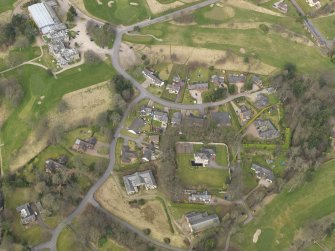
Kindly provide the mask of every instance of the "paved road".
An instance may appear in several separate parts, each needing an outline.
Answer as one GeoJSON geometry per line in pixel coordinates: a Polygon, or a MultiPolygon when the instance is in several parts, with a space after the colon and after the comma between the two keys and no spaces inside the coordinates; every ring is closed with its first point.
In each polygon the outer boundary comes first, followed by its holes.
{"type": "Polygon", "coordinates": [[[297,4],[296,0],[290,0],[291,2],[295,7],[302,17],[306,18],[306,21],[311,28],[317,36],[319,36],[321,41],[323,41],[326,45],[328,49],[331,49],[333,44],[333,41],[331,40],[327,40],[323,35],[315,26],[311,20],[312,19],[307,18],[306,14],[305,13],[298,3],[297,4]]]}
{"type": "MultiPolygon", "coordinates": [[[[119,74],[123,75],[127,79],[129,79],[134,86],[139,90],[140,94],[136,99],[134,99],[128,107],[114,135],[114,138],[110,145],[110,161],[107,169],[103,175],[90,189],[76,209],[53,230],[51,231],[52,237],[50,241],[41,244],[34,247],[33,250],[41,250],[46,249],[57,250],[57,240],[59,235],[64,228],[71,223],[73,219],[81,213],[89,203],[106,213],[110,217],[131,231],[136,233],[144,239],[160,247],[170,250],[182,250],[154,240],[147,236],[140,230],[111,214],[106,210],[102,208],[94,198],[94,194],[100,186],[101,187],[111,174],[115,163],[115,157],[116,139],[120,136],[120,132],[129,113],[135,104],[144,98],[148,98],[161,105],[175,109],[198,109],[202,110],[207,107],[215,106],[227,103],[239,97],[248,96],[248,93],[244,93],[231,96],[224,100],[216,102],[203,104],[180,104],[163,100],[149,92],[139,83],[126,72],[121,66],[119,62],[119,52],[123,34],[134,29],[135,26],[143,27],[167,20],[186,12],[195,10],[219,1],[220,0],[209,0],[186,8],[158,18],[141,22],[127,27],[120,27],[116,29],[116,37],[114,45],[110,52],[113,65],[119,74]]],[[[80,14],[88,19],[100,21],[94,18],[86,16],[82,11],[80,14]]]]}
{"type": "MultiPolygon", "coordinates": [[[[114,139],[112,141],[110,145],[110,153],[109,151],[110,161],[108,167],[102,177],[100,177],[98,181],[93,185],[75,210],[65,219],[53,230],[51,231],[52,237],[50,241],[39,245],[33,248],[33,250],[43,250],[44,248],[48,248],[52,250],[56,250],[57,239],[60,233],[66,225],[70,224],[74,218],[82,212],[90,202],[93,206],[99,207],[99,205],[94,198],[94,194],[99,187],[103,185],[103,184],[107,179],[110,175],[113,169],[115,162],[115,157],[116,139],[120,136],[120,132],[124,123],[132,108],[136,104],[144,97],[140,95],[135,99],[133,100],[126,110],[122,119],[114,135],[114,139]]],[[[126,222],[123,223],[126,224],[126,222]]]]}

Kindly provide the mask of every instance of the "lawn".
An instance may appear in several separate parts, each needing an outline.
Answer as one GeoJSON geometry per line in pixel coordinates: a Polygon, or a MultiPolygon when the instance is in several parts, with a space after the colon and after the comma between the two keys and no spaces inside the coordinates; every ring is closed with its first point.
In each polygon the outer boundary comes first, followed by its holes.
{"type": "Polygon", "coordinates": [[[186,213],[193,212],[207,212],[209,213],[214,212],[214,211],[210,205],[196,204],[177,203],[171,203],[171,205],[169,205],[169,210],[171,213],[174,219],[177,220],[181,219],[186,213]]]}
{"type": "Polygon", "coordinates": [[[69,70],[57,76],[57,79],[49,75],[45,70],[35,66],[30,65],[26,65],[10,72],[6,73],[4,77],[13,77],[17,79],[22,86],[25,94],[22,102],[10,116],[2,128],[1,135],[6,146],[3,153],[5,168],[8,169],[9,159],[14,158],[17,153],[36,124],[49,111],[56,106],[64,94],[110,79],[115,72],[111,65],[106,63],[94,65],[84,65],[69,70]],[[42,105],[38,105],[35,100],[41,96],[46,96],[42,105]]]}
{"type": "Polygon", "coordinates": [[[89,248],[83,245],[83,244],[73,231],[68,227],[69,228],[65,228],[60,234],[57,240],[57,250],[59,251],[78,250],[87,251],[85,250],[90,250],[89,248]]]}
{"type": "Polygon", "coordinates": [[[105,20],[114,24],[120,24],[127,25],[138,22],[145,19],[149,18],[151,13],[147,4],[145,0],[114,0],[110,8],[108,5],[109,0],[100,0],[101,4],[99,6],[98,1],[84,0],[85,7],[88,12],[95,16],[105,20]],[[129,4],[131,3],[137,3],[137,6],[129,4]]]}
{"type": "Polygon", "coordinates": [[[275,250],[284,250],[290,246],[298,230],[310,223],[330,214],[335,211],[335,191],[334,187],[335,173],[334,171],[335,161],[333,160],[323,165],[314,173],[312,181],[304,184],[290,192],[290,187],[285,188],[282,192],[273,199],[273,201],[260,211],[252,222],[245,226],[233,236],[232,240],[234,244],[242,250],[266,250],[270,251],[275,250]],[[256,245],[252,243],[252,236],[259,227],[262,232],[256,245]]]}
{"type": "Polygon", "coordinates": [[[198,68],[191,72],[190,77],[190,82],[208,82],[209,78],[209,72],[208,68],[204,67],[198,67],[198,68]]]}
{"type": "Polygon", "coordinates": [[[8,10],[11,10],[13,8],[13,4],[17,1],[15,0],[1,0],[0,3],[0,13],[4,12],[8,10]]]}
{"type": "Polygon", "coordinates": [[[321,17],[314,19],[313,18],[313,22],[323,35],[325,35],[327,39],[333,39],[335,36],[335,15],[328,15],[330,16],[321,17]]]}
{"type": "Polygon", "coordinates": [[[215,145],[216,151],[216,162],[220,165],[226,167],[228,167],[228,147],[227,147],[223,145],[215,145]]]}
{"type": "Polygon", "coordinates": [[[41,55],[41,52],[39,47],[30,47],[30,46],[26,48],[15,48],[10,50],[8,56],[8,60],[7,58],[3,59],[1,59],[0,66],[0,71],[6,70],[7,69],[18,65],[24,62],[32,59],[37,57],[41,55]]]}
{"type": "MultiPolygon", "coordinates": [[[[143,34],[156,34],[162,41],[152,40],[145,42],[134,38],[126,37],[126,40],[136,43],[141,43],[149,45],[180,45],[227,51],[228,50],[237,55],[243,56],[239,50],[244,47],[248,54],[253,58],[261,60],[262,62],[280,69],[289,62],[294,62],[297,66],[299,71],[304,72],[311,72],[323,69],[333,70],[333,66],[328,57],[322,55],[317,47],[308,46],[302,43],[298,43],[273,30],[265,35],[257,26],[250,25],[255,22],[263,22],[271,24],[280,24],[284,29],[298,33],[310,37],[306,33],[301,22],[296,22],[294,18],[288,17],[278,17],[242,9],[235,8],[235,15],[232,19],[232,22],[239,22],[248,24],[250,28],[239,29],[229,28],[219,28],[214,25],[209,28],[200,26],[210,23],[210,20],[203,16],[210,7],[208,7],[195,12],[195,19],[199,25],[184,26],[176,25],[168,22],[160,23],[140,29],[143,34]]],[[[229,22],[221,22],[229,27],[229,22]]]]}
{"type": "Polygon", "coordinates": [[[190,188],[204,189],[213,190],[221,190],[226,188],[225,182],[228,175],[228,170],[212,169],[205,167],[192,168],[190,161],[193,159],[193,154],[177,154],[177,165],[178,163],[177,175],[185,187],[190,188]]]}

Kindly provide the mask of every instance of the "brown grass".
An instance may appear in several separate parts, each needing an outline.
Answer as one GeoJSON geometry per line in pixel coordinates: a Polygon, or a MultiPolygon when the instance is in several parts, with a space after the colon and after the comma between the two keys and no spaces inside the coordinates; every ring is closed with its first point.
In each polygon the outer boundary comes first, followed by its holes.
{"type": "Polygon", "coordinates": [[[155,239],[162,242],[165,237],[171,238],[171,245],[180,247],[184,247],[183,240],[183,236],[176,233],[172,234],[169,225],[168,220],[161,203],[154,199],[156,195],[156,191],[140,191],[139,195],[128,196],[118,182],[116,176],[111,176],[99,190],[95,194],[97,200],[102,206],[115,215],[125,220],[139,229],[151,228],[151,232],[150,236],[155,239]],[[146,203],[142,206],[136,207],[131,207],[128,202],[136,198],[139,198],[142,197],[146,199],[146,203]]]}
{"type": "MultiPolygon", "coordinates": [[[[67,111],[60,113],[55,110],[50,112],[48,117],[49,123],[49,127],[52,128],[57,125],[62,125],[66,129],[70,129],[75,126],[84,119],[93,120],[96,118],[99,113],[103,112],[112,107],[112,98],[106,82],[104,82],[93,86],[75,91],[67,94],[63,96],[63,100],[66,101],[69,107],[67,111]]],[[[34,130],[29,136],[23,146],[19,151],[16,158],[11,161],[10,168],[12,171],[16,170],[27,163],[31,159],[38,155],[46,146],[47,148],[48,140],[46,136],[41,139],[36,139],[34,130]]]]}
{"type": "MultiPolygon", "coordinates": [[[[203,48],[197,48],[185,46],[171,46],[171,53],[177,54],[177,59],[174,63],[182,64],[186,64],[189,62],[200,62],[209,66],[214,64],[217,69],[226,70],[251,72],[260,74],[267,75],[274,71],[276,68],[261,62],[261,61],[253,59],[248,63],[244,63],[243,57],[238,56],[230,52],[219,50],[215,50],[203,48]]],[[[165,62],[170,63],[170,45],[151,45],[150,47],[146,47],[142,45],[133,45],[136,50],[140,50],[150,58],[152,62],[165,62]]],[[[197,38],[194,38],[196,43],[202,43],[205,41],[197,41],[197,38]]]]}

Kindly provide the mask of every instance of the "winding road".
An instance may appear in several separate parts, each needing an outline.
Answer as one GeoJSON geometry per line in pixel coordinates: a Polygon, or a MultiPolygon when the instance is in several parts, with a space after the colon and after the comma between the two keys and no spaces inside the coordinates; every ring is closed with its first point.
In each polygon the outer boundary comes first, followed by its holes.
{"type": "MultiPolygon", "coordinates": [[[[138,82],[125,71],[122,67],[119,60],[119,54],[123,35],[134,30],[135,27],[144,27],[172,19],[173,18],[209,5],[217,2],[220,0],[208,0],[196,4],[156,18],[147,20],[128,26],[117,26],[115,39],[113,47],[109,52],[112,60],[112,63],[117,72],[129,80],[139,91],[139,95],[129,104],[121,121],[115,133],[112,141],[110,145],[110,153],[109,151],[110,161],[108,167],[105,172],[90,189],[84,197],[76,209],[54,229],[51,231],[52,237],[48,242],[40,244],[34,247],[33,250],[45,250],[43,249],[57,250],[57,240],[62,230],[73,221],[73,219],[81,213],[89,203],[98,209],[102,211],[115,221],[130,231],[135,233],[145,240],[146,240],[159,247],[169,250],[182,250],[160,242],[154,240],[146,235],[140,230],[136,228],[127,222],[115,216],[100,206],[94,197],[95,192],[100,188],[112,173],[115,162],[115,157],[116,139],[120,136],[120,132],[129,113],[136,103],[145,98],[147,98],[166,107],[174,109],[184,109],[188,110],[197,109],[202,111],[206,108],[221,105],[229,102],[237,98],[250,95],[250,93],[242,93],[230,96],[222,101],[202,104],[181,104],[168,101],[160,98],[149,92],[138,82]]],[[[82,11],[78,10],[78,15],[88,20],[93,20],[101,24],[103,20],[89,16],[82,11]]],[[[60,3],[67,4],[69,0],[60,0],[60,3]]],[[[239,202],[244,205],[244,201],[239,202]]],[[[248,217],[252,219],[252,214],[248,217]]]]}
{"type": "MultiPolygon", "coordinates": [[[[208,0],[171,13],[154,19],[142,21],[142,22],[126,27],[116,27],[116,37],[113,48],[110,51],[113,65],[118,73],[129,79],[134,86],[138,89],[140,94],[129,104],[119,125],[115,133],[112,141],[110,145],[110,153],[109,151],[110,160],[109,164],[105,172],[91,188],[86,194],[76,209],[55,228],[51,232],[52,236],[49,241],[38,245],[32,249],[37,251],[40,250],[49,249],[53,251],[57,251],[57,240],[59,235],[64,228],[72,222],[74,218],[80,214],[86,207],[89,203],[106,213],[114,220],[129,230],[137,234],[144,239],[159,247],[169,250],[184,250],[154,240],[146,235],[140,230],[128,223],[109,213],[108,211],[101,207],[94,197],[95,192],[100,188],[112,173],[115,162],[115,157],[116,139],[120,136],[120,132],[129,113],[135,104],[144,98],[148,98],[164,106],[179,109],[198,109],[202,110],[206,107],[215,106],[219,104],[223,104],[229,102],[234,99],[245,95],[241,94],[235,95],[219,102],[204,104],[184,105],[166,101],[150,93],[139,83],[126,72],[121,66],[119,62],[119,53],[123,34],[134,29],[134,26],[143,27],[167,20],[186,12],[193,11],[219,1],[220,0],[208,0]]],[[[80,16],[85,16],[86,19],[90,19],[100,23],[101,21],[86,15],[82,12],[80,12],[80,16]]]]}

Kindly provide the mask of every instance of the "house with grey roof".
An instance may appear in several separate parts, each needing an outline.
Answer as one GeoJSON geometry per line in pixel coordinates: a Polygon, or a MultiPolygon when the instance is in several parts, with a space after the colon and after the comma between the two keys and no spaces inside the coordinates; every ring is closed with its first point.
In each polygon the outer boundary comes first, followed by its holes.
{"type": "Polygon", "coordinates": [[[174,83],[172,84],[168,84],[166,88],[170,94],[177,94],[179,93],[181,89],[181,85],[179,84],[174,83]]]}
{"type": "Polygon", "coordinates": [[[61,169],[67,168],[66,167],[66,165],[68,160],[67,156],[61,156],[60,158],[56,159],[49,159],[45,161],[45,171],[50,174],[51,174],[61,169]]]}
{"type": "Polygon", "coordinates": [[[16,210],[19,214],[20,212],[21,223],[24,225],[31,223],[35,221],[36,221],[37,217],[36,218],[37,212],[33,212],[35,211],[33,210],[30,203],[26,203],[16,208],[16,210]]]}
{"type": "Polygon", "coordinates": [[[188,126],[203,127],[205,124],[205,118],[202,116],[196,116],[192,114],[190,115],[185,117],[184,120],[186,125],[188,126]]]}
{"type": "Polygon", "coordinates": [[[286,14],[288,11],[288,7],[287,2],[286,4],[284,0],[279,0],[279,1],[274,3],[273,6],[273,7],[286,14]]]}
{"type": "Polygon", "coordinates": [[[215,160],[216,156],[216,154],[214,150],[209,148],[202,148],[199,152],[195,153],[194,154],[194,162],[196,165],[200,164],[204,167],[206,167],[209,163],[209,161],[214,160],[215,160]]]}
{"type": "Polygon", "coordinates": [[[192,83],[194,84],[189,84],[188,89],[190,90],[203,91],[208,90],[208,83],[192,83]]]}
{"type": "Polygon", "coordinates": [[[233,84],[244,83],[246,80],[246,76],[243,74],[229,74],[228,79],[229,84],[233,84]]]}
{"type": "Polygon", "coordinates": [[[220,220],[216,214],[208,215],[208,213],[207,212],[203,213],[197,212],[192,212],[185,215],[185,218],[191,231],[191,233],[197,233],[219,225],[220,224],[220,220]]]}
{"type": "Polygon", "coordinates": [[[272,171],[268,169],[256,164],[252,164],[251,169],[252,170],[255,172],[257,178],[261,180],[263,180],[269,183],[270,183],[274,182],[275,178],[275,177],[272,171]]]}
{"type": "Polygon", "coordinates": [[[209,191],[205,191],[203,192],[195,192],[191,193],[188,197],[188,201],[191,203],[199,203],[210,204],[211,202],[212,197],[211,196],[208,192],[209,191]]]}
{"type": "Polygon", "coordinates": [[[253,84],[254,84],[261,88],[263,87],[263,84],[261,83],[263,83],[261,78],[257,75],[253,75],[252,78],[252,80],[253,84]]]}
{"type": "Polygon", "coordinates": [[[153,112],[153,108],[148,106],[142,106],[140,112],[141,116],[151,116],[153,112]]]}
{"type": "Polygon", "coordinates": [[[129,175],[123,177],[123,179],[127,194],[130,195],[138,192],[140,187],[145,187],[146,190],[156,189],[157,185],[154,177],[151,170],[146,170],[148,171],[139,172],[129,175]]]}
{"type": "Polygon", "coordinates": [[[128,163],[126,164],[134,162],[137,159],[137,155],[135,151],[130,150],[130,147],[128,145],[124,145],[122,146],[121,155],[121,159],[122,163],[128,163]]]}
{"type": "Polygon", "coordinates": [[[182,116],[181,112],[176,112],[174,113],[173,114],[171,120],[171,124],[175,126],[177,126],[181,124],[182,116]]]}
{"type": "Polygon", "coordinates": [[[168,123],[168,113],[166,112],[155,110],[153,113],[153,120],[154,120],[164,123],[168,123]]]}
{"type": "Polygon", "coordinates": [[[211,114],[211,118],[214,123],[218,126],[230,126],[231,124],[231,117],[229,113],[227,112],[212,112],[211,114]]]}
{"type": "Polygon", "coordinates": [[[258,119],[254,121],[254,124],[258,133],[259,137],[262,139],[274,139],[280,136],[279,132],[275,127],[270,120],[269,120],[258,119]]]}
{"type": "Polygon", "coordinates": [[[145,124],[145,121],[141,118],[136,118],[132,123],[130,127],[128,129],[129,132],[134,134],[136,135],[141,134],[142,130],[142,128],[145,124]]]}
{"type": "Polygon", "coordinates": [[[266,107],[269,103],[269,99],[265,94],[259,93],[261,94],[257,94],[255,104],[255,106],[259,109],[266,107]]]}
{"type": "Polygon", "coordinates": [[[243,104],[240,108],[240,117],[242,121],[242,122],[246,122],[251,119],[252,115],[252,111],[247,107],[244,105],[243,104]]]}
{"type": "Polygon", "coordinates": [[[216,85],[220,87],[223,87],[225,83],[225,78],[224,76],[212,75],[210,81],[216,85]]]}
{"type": "Polygon", "coordinates": [[[97,139],[95,137],[91,137],[91,138],[84,140],[77,138],[75,141],[74,146],[73,144],[72,149],[78,152],[84,153],[87,149],[94,149],[96,142],[97,144],[97,139]]]}
{"type": "Polygon", "coordinates": [[[164,85],[164,81],[163,81],[156,76],[155,76],[154,72],[151,71],[147,69],[144,69],[142,72],[145,77],[151,81],[151,85],[152,84],[157,87],[162,87],[164,85]]]}

